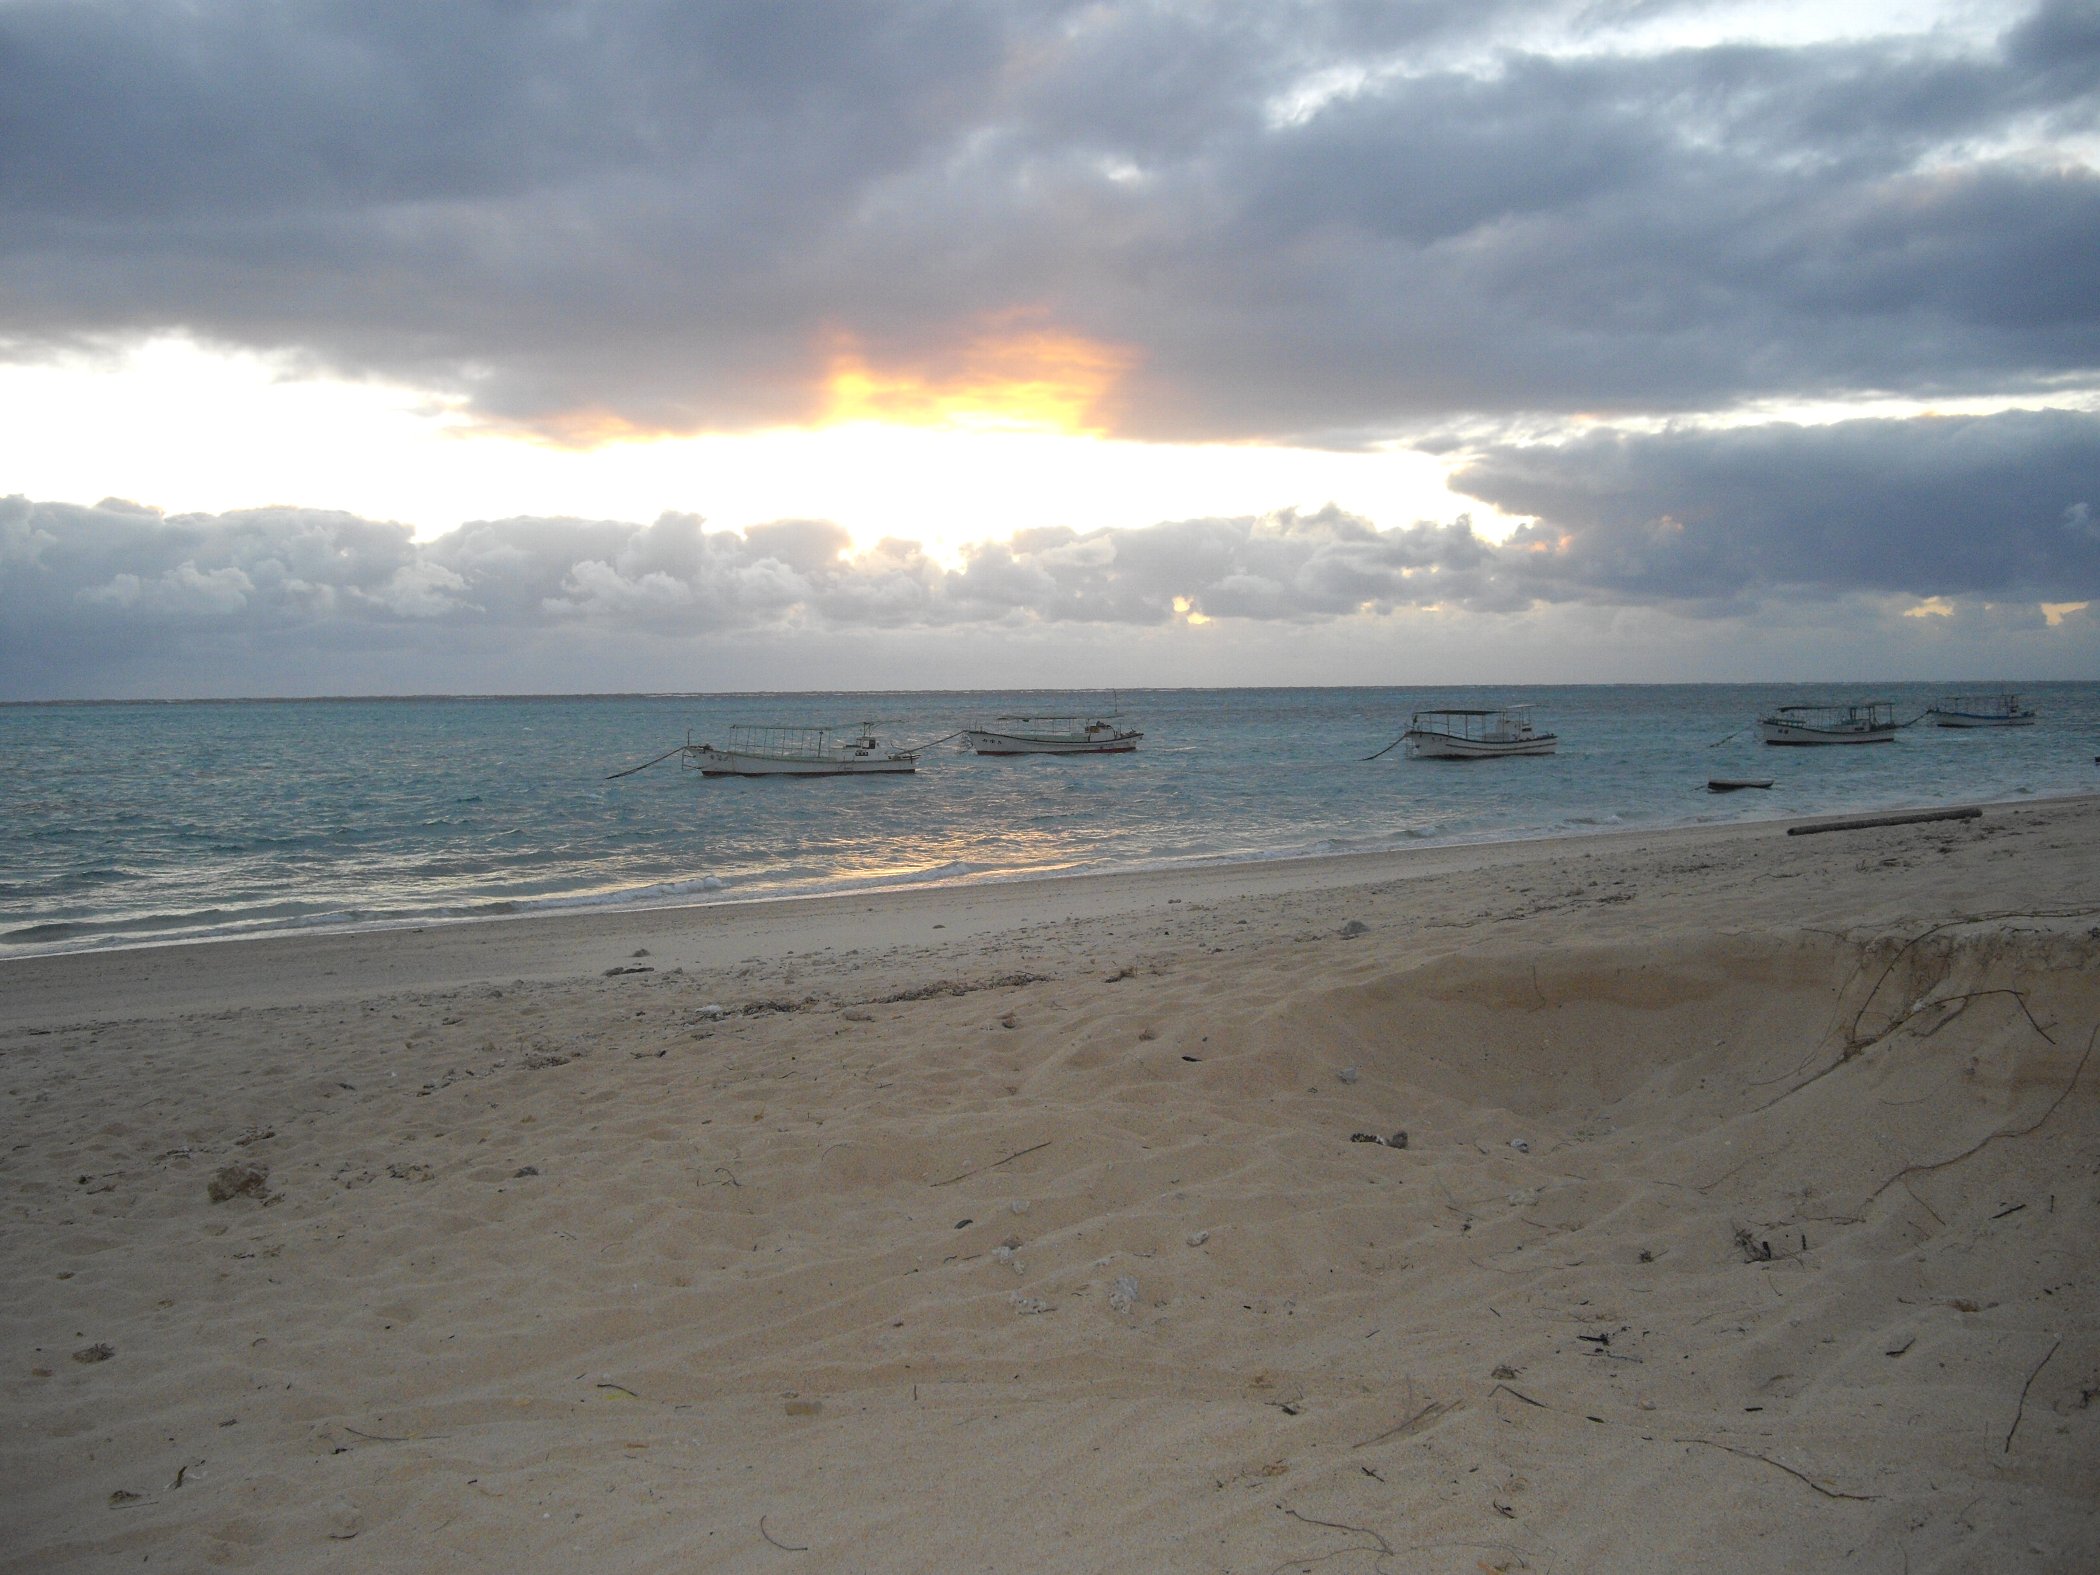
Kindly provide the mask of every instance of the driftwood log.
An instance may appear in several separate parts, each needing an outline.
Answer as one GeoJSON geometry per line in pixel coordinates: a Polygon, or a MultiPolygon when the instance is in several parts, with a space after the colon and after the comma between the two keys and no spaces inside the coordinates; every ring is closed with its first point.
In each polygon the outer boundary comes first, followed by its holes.
{"type": "Polygon", "coordinates": [[[1929,822],[1980,818],[1982,811],[1978,806],[1951,809],[1903,812],[1853,818],[1813,822],[1787,827],[1787,835],[1793,836],[1929,822]]]}

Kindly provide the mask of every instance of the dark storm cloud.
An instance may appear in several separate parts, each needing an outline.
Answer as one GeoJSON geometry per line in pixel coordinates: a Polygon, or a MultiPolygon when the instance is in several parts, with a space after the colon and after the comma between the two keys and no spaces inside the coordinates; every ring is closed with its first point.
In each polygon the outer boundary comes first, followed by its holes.
{"type": "Polygon", "coordinates": [[[826,358],[845,334],[882,359],[926,364],[1010,314],[1134,350],[1139,365],[1119,412],[1126,431],[1353,439],[1457,413],[1709,407],[1739,397],[1864,390],[2025,388],[2100,368],[2100,180],[2078,160],[2003,151],[2100,130],[2100,24],[2090,0],[2012,7],[1988,48],[1905,38],[1796,48],[1743,47],[1545,54],[1497,44],[1543,16],[1586,16],[1594,27],[1671,8],[1526,3],[1111,5],[933,0],[432,4],[338,0],[14,0],[0,7],[0,331],[23,355],[82,338],[168,327],[464,389],[492,416],[553,420],[582,411],[677,428],[752,425],[805,414],[826,358]]]}
{"type": "Polygon", "coordinates": [[[1511,590],[1550,599],[1751,604],[1781,592],[1827,596],[1859,590],[1906,595],[2068,601],[2100,597],[2100,416],[2056,411],[1855,422],[1813,428],[1785,425],[1643,436],[1601,435],[1565,445],[1494,449],[1456,475],[1453,485],[1512,514],[1537,517],[1501,545],[1500,570],[1511,590]]]}
{"type": "Polygon", "coordinates": [[[1338,509],[1175,521],[1135,529],[1036,529],[967,547],[955,568],[898,539],[856,553],[835,523],[802,520],[711,532],[697,515],[669,514],[650,524],[541,517],[474,523],[422,544],[404,527],[333,512],[285,508],[171,517],[114,500],[90,507],[0,499],[0,685],[13,695],[67,693],[112,662],[194,664],[202,654],[264,686],[281,660],[393,649],[432,685],[465,653],[542,652],[614,636],[674,645],[756,635],[925,630],[1159,629],[1189,614],[1252,625],[1362,623],[1425,608],[1513,613],[1547,604],[1653,609],[1710,620],[1770,608],[1792,616],[1861,599],[2003,605],[2100,601],[2100,415],[2052,412],[1600,437],[1564,445],[1494,448],[1459,474],[1463,489],[1532,520],[1499,545],[1480,538],[1467,520],[1382,529],[1338,509]]]}

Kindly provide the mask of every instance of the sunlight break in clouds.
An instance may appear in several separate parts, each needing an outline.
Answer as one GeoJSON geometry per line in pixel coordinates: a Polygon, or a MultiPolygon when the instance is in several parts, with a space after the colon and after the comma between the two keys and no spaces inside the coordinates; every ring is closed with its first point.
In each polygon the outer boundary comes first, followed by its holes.
{"type": "Polygon", "coordinates": [[[129,353],[0,366],[0,429],[12,434],[3,491],[87,503],[112,495],[180,514],[295,505],[405,523],[426,541],[471,520],[532,516],[638,520],[687,511],[731,531],[782,519],[832,520],[863,550],[889,537],[915,541],[952,567],[964,545],[1032,529],[1148,526],[1162,520],[1294,508],[1310,512],[1331,504],[1392,526],[1470,513],[1485,534],[1502,535],[1512,522],[1444,486],[1449,461],[1399,446],[1343,454],[1256,444],[1160,445],[1090,436],[1086,427],[1111,393],[1115,351],[1043,335],[1028,343],[977,346],[945,372],[868,371],[868,387],[830,392],[833,425],[687,437],[634,437],[615,424],[594,444],[548,441],[474,420],[459,402],[395,384],[307,375],[287,358],[227,351],[165,336],[129,353]]]}
{"type": "Polygon", "coordinates": [[[1131,350],[1049,330],[982,334],[965,347],[951,370],[872,366],[857,348],[843,348],[833,357],[820,427],[871,422],[884,425],[950,427],[968,431],[1017,430],[1100,437],[1110,430],[1109,410],[1120,380],[1137,358],[1131,350]]]}

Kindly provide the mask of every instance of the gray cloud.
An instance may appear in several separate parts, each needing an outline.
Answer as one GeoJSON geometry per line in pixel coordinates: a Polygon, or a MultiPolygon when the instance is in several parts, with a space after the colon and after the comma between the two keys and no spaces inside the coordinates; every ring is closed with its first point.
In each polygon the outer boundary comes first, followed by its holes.
{"type": "Polygon", "coordinates": [[[170,327],[463,390],[490,416],[546,420],[585,410],[676,428],[749,426],[799,415],[842,333],[879,358],[931,364],[1012,313],[1136,352],[1120,421],[1132,433],[1353,439],[1461,413],[1706,408],[1744,397],[1870,390],[2026,389],[2100,370],[2100,176],[2050,145],[2100,128],[2100,26],[2089,0],[2005,7],[2005,32],[1987,48],[1922,37],[1794,48],[1705,48],[1545,55],[1506,44],[1524,27],[1670,10],[1535,3],[1110,5],[926,0],[477,4],[13,0],[0,15],[0,336],[24,356],[80,339],[170,327]]]}
{"type": "MultiPolygon", "coordinates": [[[[289,662],[308,674],[372,670],[372,652],[389,653],[425,687],[456,688],[462,662],[504,675],[503,655],[652,645],[671,652],[752,639],[898,640],[932,631],[995,631],[1016,639],[1078,629],[1103,651],[1137,652],[1193,614],[1247,631],[1398,626],[1433,610],[1508,614],[1488,623],[1514,631],[1555,606],[1656,610],[1700,621],[1942,597],[1976,629],[2038,619],[2037,603],[2100,602],[2100,415],[2051,412],[1683,432],[1487,450],[1457,476],[1460,488],[1530,520],[1501,544],[1481,539],[1467,519],[1384,528],[1336,509],[1172,521],[1137,529],[1037,529],[969,546],[951,568],[904,539],[856,552],[837,524],[802,520],[711,532],[698,515],[668,514],[649,524],[539,517],[470,523],[423,544],[406,527],[323,510],[281,508],[171,517],[114,499],[93,507],[0,499],[0,688],[17,696],[98,692],[99,673],[213,670],[242,693],[270,687],[289,662]]],[[[632,687],[617,662],[567,687],[632,687]]]]}
{"type": "Polygon", "coordinates": [[[1861,590],[1907,595],[2068,601],[2100,596],[2100,417],[2064,411],[1853,422],[1821,427],[1781,425],[1636,437],[1604,434],[1563,445],[1494,448],[1458,473],[1453,485],[1512,514],[1537,517],[1504,543],[1500,561],[1513,586],[1545,598],[1752,604],[1779,592],[1825,596],[1861,590]]]}
{"type": "Polygon", "coordinates": [[[599,625],[681,639],[796,626],[854,629],[1025,623],[1167,624],[1181,608],[1221,617],[1316,619],[1437,599],[1482,584],[1493,552],[1464,522],[1384,531],[1338,511],[1174,522],[1137,530],[1038,530],[968,548],[961,568],[943,568],[916,543],[889,539],[860,554],[832,522],[788,521],[711,533],[697,515],[668,514],[649,525],[545,517],[473,523],[419,545],[406,527],[325,511],[284,508],[169,517],[113,499],[91,508],[12,498],[0,502],[0,652],[12,661],[63,648],[83,657],[113,644],[183,646],[200,633],[330,644],[360,631],[439,628],[528,638],[599,625]]]}

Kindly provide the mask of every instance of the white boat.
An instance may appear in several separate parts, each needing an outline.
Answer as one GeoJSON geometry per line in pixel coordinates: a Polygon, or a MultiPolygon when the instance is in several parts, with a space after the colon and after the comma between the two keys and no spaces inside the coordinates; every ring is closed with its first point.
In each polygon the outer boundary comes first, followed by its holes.
{"type": "Polygon", "coordinates": [[[1132,752],[1143,735],[1139,730],[1123,728],[1107,716],[1067,715],[1007,715],[964,732],[965,747],[980,755],[1003,756],[1030,754],[1104,754],[1132,752]]]}
{"type": "Polygon", "coordinates": [[[1428,759],[1474,759],[1507,756],[1551,755],[1557,749],[1557,734],[1536,732],[1528,716],[1528,705],[1486,709],[1445,709],[1416,711],[1403,735],[1409,757],[1428,759]]]}
{"type": "Polygon", "coordinates": [[[1899,730],[1893,715],[1892,701],[1864,701],[1846,704],[1801,704],[1782,706],[1758,720],[1763,742],[1772,745],[1855,744],[1892,741],[1899,730]]]}
{"type": "Polygon", "coordinates": [[[1937,725],[1944,727],[1997,727],[2033,725],[2037,718],[2037,710],[2025,704],[2017,694],[2006,691],[1985,694],[1947,695],[1937,699],[1926,715],[1937,725]]]}
{"type": "Polygon", "coordinates": [[[910,751],[885,749],[868,724],[848,732],[826,727],[732,725],[726,747],[689,743],[683,748],[684,765],[708,776],[827,776],[857,774],[898,774],[915,772],[916,755],[910,751]]]}

